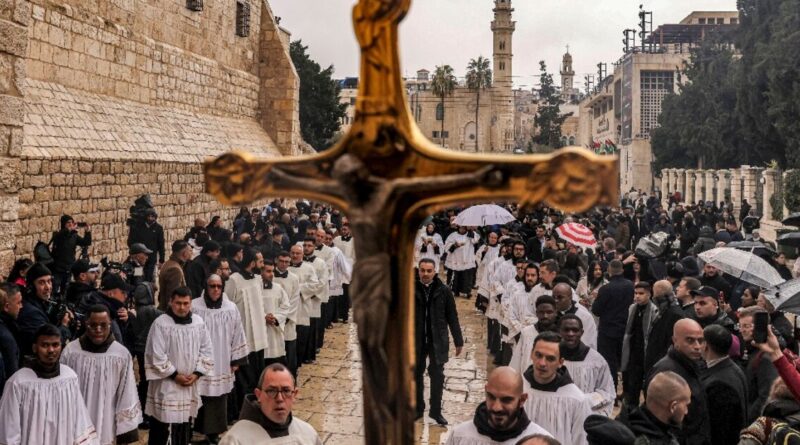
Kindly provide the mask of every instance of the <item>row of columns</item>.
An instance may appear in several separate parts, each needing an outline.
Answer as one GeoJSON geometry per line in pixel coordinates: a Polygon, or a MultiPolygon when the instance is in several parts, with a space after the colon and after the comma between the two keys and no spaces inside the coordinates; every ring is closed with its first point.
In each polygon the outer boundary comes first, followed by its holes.
{"type": "Polygon", "coordinates": [[[744,166],[734,169],[717,170],[703,169],[668,169],[662,170],[661,179],[662,198],[665,206],[676,191],[681,193],[683,203],[696,203],[700,201],[710,201],[718,204],[723,201],[732,200],[737,216],[744,198],[755,209],[759,208],[758,203],[763,203],[763,213],[769,217],[771,210],[769,203],[769,198],[779,186],[780,180],[780,171],[773,169],[767,169],[749,166],[744,166]],[[763,193],[759,193],[759,183],[764,184],[763,193]]]}

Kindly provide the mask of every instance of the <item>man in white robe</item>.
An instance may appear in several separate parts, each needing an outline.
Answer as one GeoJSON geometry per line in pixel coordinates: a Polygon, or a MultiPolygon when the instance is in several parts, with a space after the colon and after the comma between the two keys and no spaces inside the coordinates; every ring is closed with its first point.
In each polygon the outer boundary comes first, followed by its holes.
{"type": "Polygon", "coordinates": [[[86,333],[77,340],[69,343],[62,353],[61,362],[75,371],[78,377],[82,394],[99,439],[101,445],[125,444],[138,442],[138,426],[143,420],[141,407],[138,396],[131,355],[123,345],[116,341],[111,331],[111,317],[109,309],[103,305],[96,305],[89,308],[86,323],[86,333]]]}
{"type": "Polygon", "coordinates": [[[472,275],[476,267],[475,256],[475,246],[479,241],[479,236],[473,231],[463,226],[459,226],[458,231],[450,234],[445,241],[444,249],[447,256],[445,262],[445,266],[448,270],[449,283],[454,295],[469,298],[471,291],[472,275]]]}
{"type": "Polygon", "coordinates": [[[236,398],[239,402],[256,387],[258,378],[264,366],[264,350],[267,344],[267,328],[264,319],[265,312],[263,306],[263,300],[261,296],[263,284],[257,265],[258,258],[252,249],[246,248],[244,251],[241,271],[233,273],[225,284],[224,294],[236,305],[240,315],[249,351],[247,362],[237,369],[235,382],[236,398]]]}
{"type": "Polygon", "coordinates": [[[567,283],[559,283],[554,287],[552,295],[556,301],[559,317],[568,314],[573,314],[579,317],[583,323],[584,329],[583,342],[591,348],[596,349],[597,345],[597,327],[593,315],[583,305],[577,304],[573,298],[573,290],[567,283]]]}
{"type": "Polygon", "coordinates": [[[329,292],[330,270],[325,257],[318,255],[325,250],[330,256],[330,249],[324,249],[328,246],[317,251],[316,244],[316,238],[307,237],[303,243],[303,261],[310,264],[313,268],[320,283],[319,291],[315,294],[317,298],[311,300],[312,304],[309,308],[309,313],[311,320],[311,340],[309,346],[310,361],[315,362],[317,353],[321,348],[324,342],[325,322],[322,316],[322,305],[329,301],[329,292]]]}
{"type": "MultiPolygon", "coordinates": [[[[355,247],[350,228],[349,223],[344,223],[339,231],[340,235],[334,238],[333,244],[342,251],[351,268],[354,266],[356,260],[355,253],[355,247]]],[[[337,314],[340,322],[347,323],[349,319],[349,312],[351,303],[349,293],[349,287],[350,281],[343,282],[343,292],[342,296],[339,300],[339,306],[337,310],[337,314]]]]}
{"type": "Polygon", "coordinates": [[[483,278],[479,283],[479,287],[478,291],[479,295],[486,295],[488,300],[485,314],[487,318],[487,347],[490,353],[495,356],[499,355],[501,346],[501,338],[499,318],[499,304],[497,291],[498,287],[494,285],[496,273],[501,264],[506,261],[506,256],[510,253],[511,246],[505,243],[499,249],[498,256],[490,261],[487,265],[483,278]]]}
{"type": "Polygon", "coordinates": [[[281,285],[274,282],[274,262],[266,260],[264,266],[261,271],[261,276],[263,283],[262,296],[265,315],[265,323],[267,327],[267,346],[264,351],[265,366],[274,363],[278,363],[287,364],[285,350],[284,329],[290,308],[290,300],[288,295],[281,285]]]}
{"type": "Polygon", "coordinates": [[[274,443],[300,445],[322,445],[322,442],[313,427],[297,417],[292,416],[292,408],[298,393],[293,376],[285,366],[277,363],[266,367],[262,374],[258,388],[245,401],[240,419],[222,439],[220,445],[250,445],[274,443]]]}
{"type": "Polygon", "coordinates": [[[214,365],[212,341],[203,319],[191,312],[192,302],[191,290],[181,286],[170,295],[167,313],[160,316],[153,322],[147,340],[145,355],[146,378],[150,381],[145,409],[145,413],[151,417],[148,445],[166,445],[169,440],[171,445],[187,445],[191,437],[190,420],[195,418],[202,403],[197,383],[200,377],[213,375],[214,365]]]}
{"type": "Polygon", "coordinates": [[[543,296],[536,301],[536,311],[535,309],[536,321],[534,324],[525,327],[522,331],[519,339],[514,346],[511,360],[509,366],[522,374],[531,366],[531,362],[530,358],[533,347],[534,341],[539,334],[545,332],[555,332],[557,328],[557,313],[555,300],[550,296],[543,296]]]}
{"type": "Polygon", "coordinates": [[[525,273],[529,264],[527,260],[523,258],[514,258],[514,263],[515,273],[514,277],[503,285],[504,292],[499,307],[501,330],[501,351],[499,359],[499,366],[507,366],[510,361],[514,345],[518,339],[520,325],[515,327],[511,315],[514,298],[515,294],[519,291],[524,291],[525,283],[525,273]]]}
{"type": "Polygon", "coordinates": [[[517,286],[509,298],[505,300],[506,313],[509,326],[509,338],[514,338],[527,326],[536,322],[535,315],[535,308],[531,294],[538,282],[538,267],[531,263],[524,263],[524,280],[521,286],[517,286]]]}
{"type": "Polygon", "coordinates": [[[330,276],[329,288],[330,298],[328,308],[327,329],[332,328],[332,323],[341,319],[339,315],[340,300],[343,296],[345,284],[350,282],[352,277],[352,263],[349,262],[340,249],[333,244],[333,234],[330,230],[325,233],[325,245],[329,247],[333,252],[330,264],[330,276]]]}
{"type": "Polygon", "coordinates": [[[529,419],[523,407],[527,399],[527,395],[523,390],[523,380],[519,373],[508,367],[499,367],[492,371],[485,386],[486,400],[479,405],[473,418],[456,426],[451,433],[445,445],[515,445],[522,438],[535,434],[550,435],[547,431],[529,419]]]}
{"type": "Polygon", "coordinates": [[[434,261],[437,272],[441,272],[441,258],[444,253],[444,242],[440,234],[435,232],[436,226],[433,222],[426,224],[425,228],[418,233],[415,240],[414,257],[414,265],[419,264],[420,260],[427,258],[434,261]]]}
{"type": "Polygon", "coordinates": [[[475,281],[478,289],[476,300],[476,308],[481,311],[486,313],[489,301],[485,285],[488,266],[492,260],[498,257],[500,250],[498,242],[499,235],[495,232],[490,232],[487,236],[487,243],[476,252],[476,263],[477,265],[475,281]]]}
{"type": "Polygon", "coordinates": [[[319,229],[314,233],[315,245],[313,255],[323,260],[326,266],[328,274],[328,278],[326,282],[325,297],[322,298],[322,302],[320,308],[320,319],[317,330],[317,349],[320,349],[324,341],[325,330],[329,327],[333,314],[333,306],[339,302],[333,299],[334,295],[331,291],[331,282],[334,278],[334,263],[337,249],[335,250],[325,242],[327,233],[324,229],[319,229]]]}
{"type": "Polygon", "coordinates": [[[524,372],[525,388],[528,398],[525,404],[525,409],[530,418],[550,433],[563,444],[578,445],[587,445],[586,434],[583,427],[585,419],[592,413],[590,404],[584,393],[574,384],[566,368],[560,350],[561,337],[556,333],[546,332],[540,334],[535,341],[531,357],[532,365],[524,372]]]}
{"type": "Polygon", "coordinates": [[[197,385],[202,402],[202,406],[194,423],[194,430],[205,435],[211,443],[216,443],[219,435],[227,429],[228,396],[234,388],[235,372],[241,366],[246,364],[249,350],[239,312],[235,304],[231,302],[223,292],[222,278],[215,274],[209,276],[201,298],[193,300],[193,312],[204,321],[212,342],[214,365],[213,375],[200,377],[197,385]]]}
{"type": "Polygon", "coordinates": [[[59,363],[61,348],[61,334],[58,328],[49,324],[44,324],[34,334],[32,340],[34,358],[15,373],[7,381],[0,405],[0,443],[19,445],[96,445],[100,443],[82,395],[78,378],[75,372],[67,366],[59,363]]]}
{"type": "Polygon", "coordinates": [[[325,285],[319,278],[311,262],[304,261],[304,248],[298,245],[290,247],[290,258],[291,262],[289,270],[299,278],[301,302],[297,317],[297,361],[299,366],[305,363],[312,363],[315,357],[315,339],[312,328],[312,314],[317,313],[320,302],[318,296],[325,285]]]}
{"type": "Polygon", "coordinates": [[[297,357],[297,321],[301,303],[300,286],[300,282],[297,275],[289,271],[289,266],[291,261],[289,252],[281,252],[276,259],[273,282],[280,285],[288,295],[289,299],[289,306],[287,309],[286,321],[284,327],[284,345],[287,365],[294,376],[296,376],[298,364],[297,357]]]}
{"type": "Polygon", "coordinates": [[[565,360],[564,364],[577,387],[586,395],[594,413],[610,417],[613,409],[616,396],[616,392],[608,365],[604,358],[598,352],[581,341],[584,332],[581,318],[574,314],[568,314],[561,317],[559,321],[559,333],[563,339],[562,348],[562,355],[565,360]]]}

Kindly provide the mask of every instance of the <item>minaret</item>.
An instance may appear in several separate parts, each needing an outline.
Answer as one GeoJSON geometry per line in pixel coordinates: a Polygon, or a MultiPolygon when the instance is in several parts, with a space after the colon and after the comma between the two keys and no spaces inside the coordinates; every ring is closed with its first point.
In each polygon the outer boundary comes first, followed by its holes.
{"type": "Polygon", "coordinates": [[[561,71],[560,70],[561,78],[561,84],[562,96],[568,97],[572,94],[574,86],[574,79],[575,73],[573,69],[573,60],[571,55],[569,52],[569,47],[567,47],[567,51],[563,57],[561,71]]]}
{"type": "Polygon", "coordinates": [[[513,85],[512,74],[512,64],[513,60],[512,43],[513,34],[515,30],[515,23],[512,18],[513,9],[511,5],[511,0],[494,0],[495,5],[494,12],[494,19],[491,25],[494,43],[493,52],[493,80],[494,87],[504,87],[511,89],[513,85]]]}

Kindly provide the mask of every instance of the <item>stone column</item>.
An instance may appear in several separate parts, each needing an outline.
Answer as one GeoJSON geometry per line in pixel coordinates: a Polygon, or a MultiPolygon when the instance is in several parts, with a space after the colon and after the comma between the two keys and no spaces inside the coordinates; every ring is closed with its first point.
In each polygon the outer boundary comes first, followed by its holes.
{"type": "Polygon", "coordinates": [[[704,200],[704,190],[705,176],[706,170],[699,169],[695,171],[695,183],[694,202],[701,201],[699,200],[704,200]]]}
{"type": "Polygon", "coordinates": [[[669,177],[668,170],[664,169],[661,172],[661,199],[662,205],[666,207],[668,202],[669,191],[669,183],[668,185],[669,177]]]}
{"type": "Polygon", "coordinates": [[[738,212],[740,211],[742,202],[742,169],[731,169],[731,177],[730,181],[731,195],[731,199],[733,203],[734,211],[734,215],[738,220],[738,212]]]}
{"type": "MultiPolygon", "coordinates": [[[[783,172],[782,176],[781,181],[782,190],[785,191],[786,187],[787,179],[787,175],[791,170],[783,172]]],[[[784,218],[788,217],[790,213],[787,207],[786,208],[786,203],[785,196],[782,200],[784,218]]]]}
{"type": "Polygon", "coordinates": [[[28,41],[28,26],[31,16],[31,5],[28,0],[0,0],[0,274],[7,275],[14,261],[14,252],[19,206],[18,191],[21,184],[20,162],[18,157],[21,151],[23,135],[25,66],[28,41]]]}
{"type": "Polygon", "coordinates": [[[715,186],[717,186],[717,183],[714,178],[719,173],[714,170],[706,170],[705,177],[705,200],[713,203],[717,201],[715,193],[715,186]]]}
{"type": "Polygon", "coordinates": [[[746,199],[754,211],[755,209],[758,214],[759,204],[759,197],[757,194],[759,181],[761,177],[761,171],[764,169],[757,167],[748,167],[750,166],[742,168],[743,180],[743,192],[742,201],[746,199]]]}
{"type": "Polygon", "coordinates": [[[771,199],[773,195],[776,191],[779,191],[780,171],[776,169],[765,169],[761,175],[765,181],[763,189],[763,220],[773,220],[772,214],[773,210],[771,199]]]}
{"type": "Polygon", "coordinates": [[[695,203],[695,169],[686,169],[686,185],[684,195],[684,201],[688,204],[695,203]]]}
{"type": "Polygon", "coordinates": [[[664,173],[667,179],[667,189],[665,192],[665,205],[669,200],[669,196],[671,196],[674,191],[675,187],[674,169],[667,169],[664,173]]]}
{"type": "Polygon", "coordinates": [[[676,176],[676,191],[680,192],[682,196],[682,199],[685,203],[686,199],[685,189],[686,187],[686,175],[684,169],[675,169],[674,173],[676,176]]]}

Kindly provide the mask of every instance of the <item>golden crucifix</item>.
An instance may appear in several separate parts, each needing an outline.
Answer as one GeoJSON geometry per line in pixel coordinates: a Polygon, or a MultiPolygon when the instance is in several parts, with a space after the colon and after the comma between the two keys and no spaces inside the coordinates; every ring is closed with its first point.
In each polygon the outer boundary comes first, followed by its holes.
{"type": "Polygon", "coordinates": [[[411,0],[360,0],[353,10],[354,29],[362,52],[360,81],[355,120],[349,133],[334,147],[316,155],[260,161],[244,152],[231,152],[205,163],[206,190],[227,206],[245,204],[261,198],[279,196],[324,201],[337,207],[348,217],[354,237],[356,258],[350,291],[363,364],[365,443],[409,445],[414,441],[414,356],[413,238],[424,217],[451,204],[496,200],[513,200],[525,205],[544,201],[565,211],[584,211],[597,204],[616,205],[618,186],[617,159],[597,156],[581,148],[566,148],[552,155],[476,155],[445,150],[429,142],[414,124],[407,104],[399,60],[397,28],[410,6],[411,0]]]}

